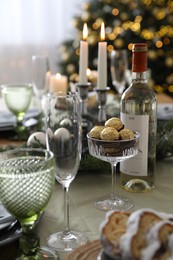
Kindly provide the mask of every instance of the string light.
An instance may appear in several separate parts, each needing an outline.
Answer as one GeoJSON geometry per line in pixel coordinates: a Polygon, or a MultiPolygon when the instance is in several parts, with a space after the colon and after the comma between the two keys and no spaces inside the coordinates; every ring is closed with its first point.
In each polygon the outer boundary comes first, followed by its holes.
{"type": "Polygon", "coordinates": [[[170,43],[170,39],[169,38],[165,38],[163,41],[163,42],[165,45],[169,45],[170,43]]]}
{"type": "Polygon", "coordinates": [[[168,88],[169,92],[173,93],[173,85],[170,85],[168,88]]]}
{"type": "Polygon", "coordinates": [[[116,36],[116,34],[115,33],[111,33],[108,35],[108,39],[112,41],[115,40],[116,36]]]}
{"type": "Polygon", "coordinates": [[[163,46],[163,42],[159,40],[159,41],[156,42],[156,46],[157,48],[161,48],[163,46]]]}
{"type": "Polygon", "coordinates": [[[112,45],[108,45],[107,48],[108,52],[110,52],[114,50],[114,46],[112,45]]]}
{"type": "Polygon", "coordinates": [[[128,48],[131,52],[133,45],[133,43],[129,43],[131,44],[128,44],[128,48]]]}
{"type": "Polygon", "coordinates": [[[115,16],[117,16],[119,13],[119,9],[115,8],[112,10],[112,14],[115,16]]]}

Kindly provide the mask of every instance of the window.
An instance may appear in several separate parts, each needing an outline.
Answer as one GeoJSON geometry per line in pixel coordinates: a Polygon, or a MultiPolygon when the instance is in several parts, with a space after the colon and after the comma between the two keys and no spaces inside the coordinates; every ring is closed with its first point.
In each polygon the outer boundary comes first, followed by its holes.
{"type": "Polygon", "coordinates": [[[32,79],[31,59],[32,55],[48,55],[50,62],[50,68],[53,73],[57,71],[58,51],[57,53],[58,44],[69,37],[74,34],[74,29],[71,22],[72,18],[81,8],[82,4],[82,0],[4,0],[0,0],[0,78],[0,84],[5,83],[25,81],[31,81],[32,79]]]}

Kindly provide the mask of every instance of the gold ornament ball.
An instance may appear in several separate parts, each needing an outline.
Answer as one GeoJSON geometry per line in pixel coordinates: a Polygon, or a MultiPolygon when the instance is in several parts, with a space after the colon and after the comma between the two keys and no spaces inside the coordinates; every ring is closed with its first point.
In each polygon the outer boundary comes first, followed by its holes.
{"type": "Polygon", "coordinates": [[[84,3],[83,6],[83,10],[87,10],[85,11],[89,10],[89,9],[91,5],[88,3],[84,3]]]}
{"type": "Polygon", "coordinates": [[[71,75],[69,79],[71,82],[78,82],[79,81],[79,77],[78,73],[75,73],[71,74],[71,75]]]}
{"type": "Polygon", "coordinates": [[[169,75],[168,76],[166,79],[166,80],[169,85],[173,85],[173,73],[169,75]]]}
{"type": "Polygon", "coordinates": [[[129,17],[127,13],[122,13],[121,12],[120,17],[122,21],[127,21],[129,17]]]}
{"type": "Polygon", "coordinates": [[[75,66],[72,64],[68,64],[67,67],[67,71],[70,75],[71,74],[75,72],[75,66]]]}
{"type": "Polygon", "coordinates": [[[156,51],[152,50],[149,50],[148,53],[148,58],[152,60],[155,60],[157,57],[156,51]]]}
{"type": "Polygon", "coordinates": [[[69,55],[68,52],[63,52],[61,55],[62,62],[63,61],[67,61],[69,59],[69,55]]]}
{"type": "Polygon", "coordinates": [[[92,33],[94,34],[90,34],[88,38],[88,43],[91,45],[95,45],[98,41],[98,36],[97,38],[96,34],[92,33]]]}
{"type": "Polygon", "coordinates": [[[169,56],[171,57],[167,57],[165,61],[166,66],[169,67],[173,67],[173,57],[169,56]]]}
{"type": "Polygon", "coordinates": [[[124,45],[124,41],[121,39],[116,39],[114,42],[114,46],[118,48],[122,48],[124,45]]]}
{"type": "Polygon", "coordinates": [[[81,16],[83,21],[86,22],[90,20],[91,16],[92,15],[88,12],[83,12],[82,16],[81,16]]]}
{"type": "Polygon", "coordinates": [[[102,26],[101,25],[103,21],[103,19],[99,18],[98,17],[95,21],[96,24],[98,24],[98,26],[102,26]]]}
{"type": "Polygon", "coordinates": [[[77,25],[77,20],[76,19],[72,19],[72,21],[71,22],[73,27],[76,27],[77,25]]]}
{"type": "Polygon", "coordinates": [[[58,48],[60,53],[62,53],[66,51],[67,50],[66,46],[62,44],[62,46],[61,44],[58,48]]]}

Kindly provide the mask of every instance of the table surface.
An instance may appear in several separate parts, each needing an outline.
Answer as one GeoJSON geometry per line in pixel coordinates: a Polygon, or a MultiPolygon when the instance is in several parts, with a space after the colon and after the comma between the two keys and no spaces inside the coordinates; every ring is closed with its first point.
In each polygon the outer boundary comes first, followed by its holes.
{"type": "MultiPolygon", "coordinates": [[[[76,177],[72,183],[69,192],[70,214],[70,225],[71,229],[83,232],[88,236],[89,242],[99,238],[99,231],[100,223],[104,220],[105,212],[99,210],[94,207],[95,200],[110,194],[111,190],[111,174],[108,169],[105,173],[103,168],[103,172],[85,172],[79,171],[76,177]]],[[[173,157],[162,161],[157,162],[156,178],[155,182],[156,186],[153,191],[144,193],[130,193],[120,188],[119,183],[119,179],[117,176],[117,194],[131,198],[135,205],[131,211],[141,208],[153,208],[153,209],[169,213],[173,213],[172,201],[173,199],[172,191],[173,175],[173,157]]],[[[64,216],[63,211],[63,190],[60,184],[56,183],[51,199],[47,206],[44,214],[38,226],[38,233],[41,240],[41,245],[46,245],[46,241],[49,235],[63,229],[64,224],[63,221],[64,216]]],[[[14,249],[14,245],[9,244],[4,247],[0,247],[0,260],[5,260],[8,258],[2,258],[3,253],[6,257],[9,253],[9,249],[14,249]]],[[[68,254],[59,254],[61,260],[67,259],[68,254]]]]}
{"type": "MultiPolygon", "coordinates": [[[[103,173],[79,172],[71,185],[69,194],[70,196],[69,203],[70,201],[70,225],[71,229],[82,231],[87,235],[90,241],[92,241],[99,238],[99,227],[105,216],[105,212],[99,210],[94,207],[94,201],[99,198],[110,194],[111,188],[111,173],[107,172],[103,173]]],[[[131,211],[141,208],[152,208],[164,212],[173,213],[172,201],[173,197],[172,193],[173,173],[173,158],[172,158],[157,162],[156,180],[155,181],[156,187],[152,192],[142,193],[132,193],[122,190],[119,185],[117,177],[117,194],[128,197],[132,199],[135,205],[131,211]]],[[[50,234],[62,230],[63,226],[63,191],[60,185],[56,183],[54,192],[39,226],[39,233],[42,245],[46,245],[46,240],[50,234]]],[[[66,259],[67,255],[60,254],[60,259],[66,259]]]]}

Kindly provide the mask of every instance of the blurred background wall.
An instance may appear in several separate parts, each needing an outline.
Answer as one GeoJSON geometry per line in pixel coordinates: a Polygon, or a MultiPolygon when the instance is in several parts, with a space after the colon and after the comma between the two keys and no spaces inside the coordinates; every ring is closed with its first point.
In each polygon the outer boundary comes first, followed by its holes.
{"type": "Polygon", "coordinates": [[[48,55],[50,62],[50,68],[53,73],[58,72],[57,62],[58,60],[58,54],[57,49],[59,44],[64,40],[72,37],[73,33],[72,18],[81,8],[83,0],[4,0],[0,0],[0,84],[5,83],[24,81],[32,81],[32,68],[31,59],[32,55],[48,55]]]}

